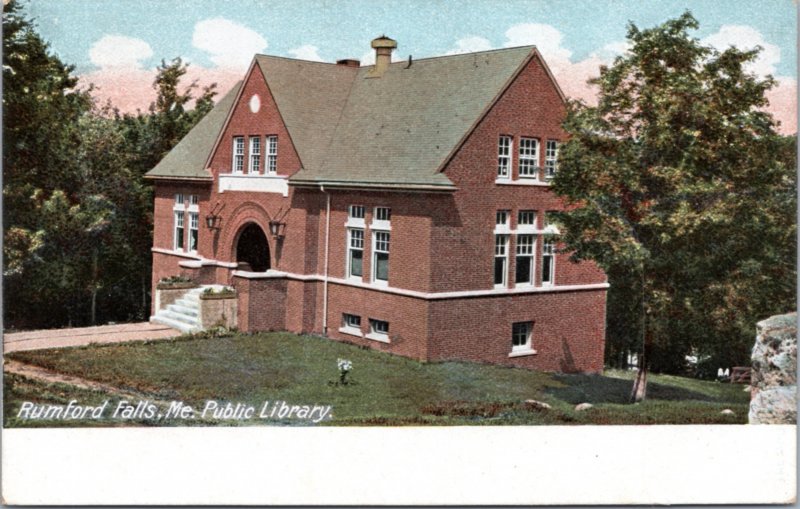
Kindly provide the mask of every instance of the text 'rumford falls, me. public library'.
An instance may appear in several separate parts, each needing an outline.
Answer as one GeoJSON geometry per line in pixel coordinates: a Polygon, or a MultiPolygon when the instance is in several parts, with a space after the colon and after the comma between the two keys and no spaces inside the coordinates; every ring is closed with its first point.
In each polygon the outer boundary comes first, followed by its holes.
{"type": "Polygon", "coordinates": [[[207,400],[200,409],[181,401],[159,402],[148,400],[129,401],[124,399],[112,404],[109,399],[96,406],[78,404],[78,400],[72,400],[66,405],[39,404],[28,401],[23,401],[17,414],[17,419],[35,421],[78,421],[97,420],[120,421],[272,421],[278,422],[319,423],[333,417],[331,405],[293,404],[282,400],[266,401],[259,405],[251,405],[247,403],[207,400]]]}

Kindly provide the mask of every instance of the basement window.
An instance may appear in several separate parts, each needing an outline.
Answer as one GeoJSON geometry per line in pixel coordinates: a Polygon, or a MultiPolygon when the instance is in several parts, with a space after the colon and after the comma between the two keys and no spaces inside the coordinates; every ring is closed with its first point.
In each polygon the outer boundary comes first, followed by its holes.
{"type": "Polygon", "coordinates": [[[385,321],[369,318],[370,331],[366,336],[366,338],[371,339],[378,341],[389,343],[389,323],[385,321]]]}
{"type": "Polygon", "coordinates": [[[361,336],[363,335],[361,331],[361,316],[345,313],[343,313],[342,318],[342,327],[338,330],[343,333],[352,335],[361,336]]]}
{"type": "Polygon", "coordinates": [[[532,346],[532,339],[533,321],[527,321],[525,322],[512,323],[512,347],[509,357],[532,355],[536,353],[532,346]]]}

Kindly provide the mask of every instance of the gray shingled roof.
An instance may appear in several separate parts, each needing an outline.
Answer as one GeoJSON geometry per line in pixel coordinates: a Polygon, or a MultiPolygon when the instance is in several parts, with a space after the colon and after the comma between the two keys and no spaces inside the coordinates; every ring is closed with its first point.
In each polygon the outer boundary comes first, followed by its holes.
{"type": "MultiPolygon", "coordinates": [[[[289,180],[296,185],[320,183],[384,186],[412,186],[452,188],[454,184],[439,169],[447,157],[530,55],[532,46],[509,49],[417,60],[407,69],[407,62],[393,63],[381,78],[365,78],[372,66],[351,69],[356,72],[340,117],[327,112],[319,117],[316,129],[332,132],[330,144],[322,151],[319,145],[329,137],[296,136],[290,131],[304,167],[289,180]]],[[[284,111],[282,104],[302,102],[306,110],[312,110],[328,97],[324,92],[310,96],[296,92],[305,90],[303,82],[298,80],[293,87],[282,84],[289,94],[273,93],[287,123],[295,123],[296,129],[304,123],[293,116],[290,109],[284,111]]],[[[272,89],[273,76],[266,68],[265,76],[272,89]]],[[[341,77],[334,87],[342,87],[346,80],[341,77]]],[[[303,63],[304,67],[322,64],[303,63]]],[[[334,99],[342,100],[338,92],[334,99]]]]}
{"type": "Polygon", "coordinates": [[[170,152],[151,170],[145,174],[145,178],[160,179],[198,179],[209,180],[213,177],[205,168],[206,162],[215,144],[220,131],[223,127],[242,82],[240,81],[221,99],[209,113],[204,116],[170,152]]]}
{"type": "MultiPolygon", "coordinates": [[[[445,161],[532,53],[533,46],[415,60],[409,68],[406,62],[392,63],[381,78],[366,78],[373,66],[355,67],[258,55],[256,61],[266,80],[303,166],[290,180],[291,185],[329,185],[390,188],[454,189],[454,185],[440,170],[445,161]]],[[[146,176],[152,178],[212,178],[204,167],[238,91],[238,85],[146,176]]]]}

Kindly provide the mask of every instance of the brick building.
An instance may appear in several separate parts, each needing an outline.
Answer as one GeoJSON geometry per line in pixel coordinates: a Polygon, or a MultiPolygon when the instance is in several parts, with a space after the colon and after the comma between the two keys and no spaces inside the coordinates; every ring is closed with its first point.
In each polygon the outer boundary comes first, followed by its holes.
{"type": "Polygon", "coordinates": [[[376,65],[362,66],[353,59],[330,64],[256,55],[244,78],[147,176],[155,182],[153,282],[181,273],[203,284],[227,284],[237,289],[238,327],[244,331],[279,330],[317,334],[423,360],[461,359],[554,371],[601,372],[603,365],[606,277],[593,263],[574,263],[556,249],[557,229],[548,223],[547,213],[562,208],[562,203],[547,187],[557,167],[558,144],[566,137],[560,125],[565,112],[564,96],[535,46],[391,63],[396,42],[384,36],[373,41],[376,65]]]}

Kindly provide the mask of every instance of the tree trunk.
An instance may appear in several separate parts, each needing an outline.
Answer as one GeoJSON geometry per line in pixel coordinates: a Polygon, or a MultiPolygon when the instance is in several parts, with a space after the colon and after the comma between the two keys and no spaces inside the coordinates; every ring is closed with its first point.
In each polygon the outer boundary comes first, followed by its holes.
{"type": "Polygon", "coordinates": [[[92,256],[92,286],[91,309],[91,320],[90,322],[92,326],[96,325],[96,304],[98,289],[97,281],[98,269],[98,253],[96,248],[94,248],[92,256]]]}
{"type": "Polygon", "coordinates": [[[633,386],[630,399],[632,403],[638,403],[644,401],[646,396],[647,380],[647,369],[644,356],[643,354],[640,359],[638,372],[633,386]]]}

